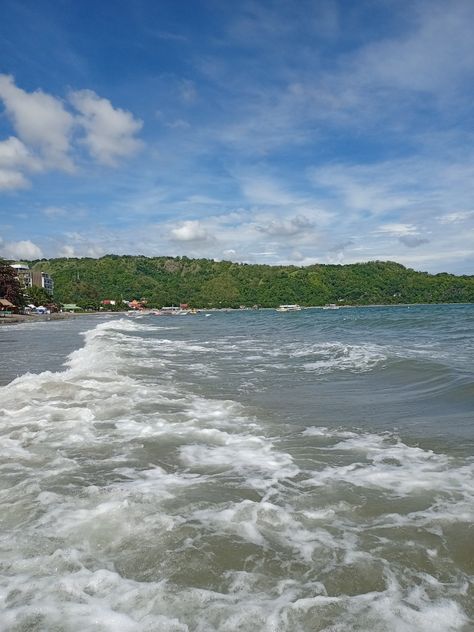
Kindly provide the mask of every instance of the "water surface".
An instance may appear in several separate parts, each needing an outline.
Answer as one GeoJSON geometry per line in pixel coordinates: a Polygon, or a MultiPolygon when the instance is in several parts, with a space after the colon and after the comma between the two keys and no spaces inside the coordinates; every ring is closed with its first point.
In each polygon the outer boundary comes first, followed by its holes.
{"type": "Polygon", "coordinates": [[[474,517],[474,444],[473,305],[311,310],[283,314],[265,310],[178,317],[83,317],[60,322],[29,324],[0,329],[0,503],[0,586],[1,630],[109,631],[327,631],[473,631],[474,517]]]}

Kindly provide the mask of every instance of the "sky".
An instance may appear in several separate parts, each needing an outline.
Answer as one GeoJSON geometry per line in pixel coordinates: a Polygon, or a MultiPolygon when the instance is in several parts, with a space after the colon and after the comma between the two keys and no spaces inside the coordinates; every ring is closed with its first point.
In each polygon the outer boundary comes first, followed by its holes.
{"type": "Polygon", "coordinates": [[[0,256],[18,260],[55,257],[102,256],[109,253],[199,257],[254,263],[300,265],[388,260],[431,273],[474,274],[474,47],[472,43],[474,4],[472,0],[244,0],[41,0],[0,0],[0,256]]]}

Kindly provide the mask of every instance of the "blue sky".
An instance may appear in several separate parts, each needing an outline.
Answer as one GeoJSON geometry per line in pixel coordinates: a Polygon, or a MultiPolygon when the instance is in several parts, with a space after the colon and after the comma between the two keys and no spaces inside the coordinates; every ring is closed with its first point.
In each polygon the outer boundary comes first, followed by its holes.
{"type": "Polygon", "coordinates": [[[0,255],[17,259],[62,256],[100,256],[106,253],[187,256],[273,264],[347,263],[377,259],[396,261],[419,270],[474,274],[474,48],[472,44],[473,0],[357,0],[244,0],[234,3],[221,0],[34,0],[2,0],[0,26],[0,255]]]}

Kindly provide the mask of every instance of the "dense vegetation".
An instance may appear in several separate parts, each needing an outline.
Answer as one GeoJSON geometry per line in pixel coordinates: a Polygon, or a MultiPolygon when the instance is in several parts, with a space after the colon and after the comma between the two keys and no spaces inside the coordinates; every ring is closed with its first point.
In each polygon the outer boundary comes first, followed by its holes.
{"type": "Polygon", "coordinates": [[[28,303],[32,303],[36,305],[52,305],[52,298],[44,288],[34,286],[26,288],[22,287],[18,277],[14,269],[10,266],[10,262],[6,261],[0,257],[0,298],[4,298],[10,301],[14,306],[22,308],[28,303]]]}
{"type": "Polygon", "coordinates": [[[236,307],[240,305],[270,307],[283,303],[298,303],[305,306],[331,303],[346,304],[374,304],[454,302],[474,302],[474,276],[456,276],[444,273],[435,275],[415,271],[393,262],[374,262],[345,265],[315,265],[304,267],[243,264],[205,259],[108,255],[99,259],[85,258],[64,258],[36,261],[31,264],[50,274],[55,281],[55,300],[65,303],[74,302],[82,306],[97,307],[102,299],[113,299],[120,303],[122,299],[147,298],[149,306],[175,305],[184,302],[196,307],[236,307]]]}
{"type": "Polygon", "coordinates": [[[25,298],[16,273],[6,262],[0,259],[0,298],[3,298],[11,302],[14,306],[23,307],[25,303],[25,298]]]}

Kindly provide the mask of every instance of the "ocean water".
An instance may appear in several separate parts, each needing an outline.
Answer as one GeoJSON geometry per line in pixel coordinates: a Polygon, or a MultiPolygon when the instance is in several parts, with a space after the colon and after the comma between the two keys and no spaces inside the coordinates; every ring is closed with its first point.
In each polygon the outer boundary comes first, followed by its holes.
{"type": "Polygon", "coordinates": [[[178,317],[80,317],[70,320],[0,328],[0,631],[59,632],[352,632],[445,632],[474,630],[474,380],[473,305],[316,310],[289,313],[261,310],[178,317]]]}

